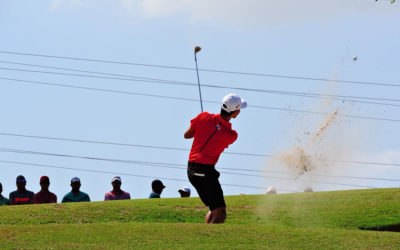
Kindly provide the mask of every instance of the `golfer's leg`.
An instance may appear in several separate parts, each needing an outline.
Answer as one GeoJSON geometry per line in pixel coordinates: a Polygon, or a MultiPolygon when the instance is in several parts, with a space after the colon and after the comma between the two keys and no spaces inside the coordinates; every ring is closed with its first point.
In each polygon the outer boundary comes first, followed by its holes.
{"type": "Polygon", "coordinates": [[[209,222],[210,224],[213,218],[213,215],[211,211],[209,211],[206,215],[205,219],[205,223],[209,224],[209,222]]]}
{"type": "Polygon", "coordinates": [[[212,214],[211,219],[211,223],[224,223],[224,222],[226,218],[226,211],[225,207],[219,207],[221,208],[217,208],[211,211],[212,214]]]}

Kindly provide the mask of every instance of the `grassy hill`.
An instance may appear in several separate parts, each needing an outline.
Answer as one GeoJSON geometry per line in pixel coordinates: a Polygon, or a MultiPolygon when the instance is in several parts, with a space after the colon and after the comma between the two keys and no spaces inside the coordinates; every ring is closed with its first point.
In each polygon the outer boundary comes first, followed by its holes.
{"type": "Polygon", "coordinates": [[[161,199],[63,204],[0,207],[0,248],[66,248],[73,247],[96,248],[140,248],[144,247],[161,248],[281,248],[371,248],[379,249],[386,248],[400,249],[400,233],[359,230],[362,228],[384,228],[388,226],[400,224],[400,189],[377,189],[373,190],[363,190],[272,195],[240,196],[227,196],[228,218],[225,225],[203,225],[204,216],[207,211],[198,198],[182,199],[161,199]]]}

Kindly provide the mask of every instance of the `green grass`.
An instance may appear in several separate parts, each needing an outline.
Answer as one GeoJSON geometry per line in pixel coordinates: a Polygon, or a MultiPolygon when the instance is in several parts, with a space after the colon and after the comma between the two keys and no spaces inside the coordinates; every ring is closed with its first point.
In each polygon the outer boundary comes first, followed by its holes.
{"type": "Polygon", "coordinates": [[[223,248],[228,249],[293,248],[313,249],[342,248],[372,248],[379,249],[400,247],[400,238],[398,233],[388,232],[378,232],[336,229],[313,229],[281,227],[260,225],[237,225],[233,224],[217,225],[170,223],[114,223],[72,224],[63,224],[16,226],[0,226],[0,242],[2,247],[13,248],[68,248],[77,247],[101,249],[126,248],[140,248],[149,247],[154,248],[217,249],[223,248]]]}
{"type": "Polygon", "coordinates": [[[392,232],[380,232],[359,230],[360,227],[375,227],[400,224],[400,189],[378,189],[374,190],[364,190],[252,196],[226,196],[228,218],[225,225],[203,225],[206,209],[198,198],[182,199],[161,199],[82,203],[0,207],[0,248],[68,248],[72,247],[97,248],[231,248],[239,249],[248,248],[319,248],[372,248],[376,249],[389,248],[400,249],[400,233],[392,232]]]}

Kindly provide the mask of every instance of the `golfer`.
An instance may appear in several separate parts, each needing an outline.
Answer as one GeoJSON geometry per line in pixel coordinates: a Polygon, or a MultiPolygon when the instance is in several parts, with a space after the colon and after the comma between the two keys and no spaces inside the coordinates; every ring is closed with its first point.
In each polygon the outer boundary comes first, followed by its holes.
{"type": "Polygon", "coordinates": [[[188,168],[188,177],[190,182],[196,189],[203,203],[210,208],[205,218],[205,223],[223,223],[226,218],[226,207],[221,186],[218,179],[221,174],[214,168],[222,152],[231,144],[236,141],[238,135],[236,131],[232,130],[230,120],[237,117],[240,113],[240,109],[246,108],[247,102],[235,94],[229,94],[223,98],[220,114],[210,114],[206,112],[202,112],[195,118],[191,122],[190,126],[184,134],[185,139],[195,138],[194,139],[189,157],[188,168]]]}

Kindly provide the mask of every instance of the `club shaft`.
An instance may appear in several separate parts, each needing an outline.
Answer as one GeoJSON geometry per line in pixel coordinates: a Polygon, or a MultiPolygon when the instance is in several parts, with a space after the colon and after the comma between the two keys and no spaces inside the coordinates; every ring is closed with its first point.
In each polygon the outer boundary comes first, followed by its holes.
{"type": "Polygon", "coordinates": [[[200,83],[198,68],[197,61],[197,57],[195,52],[194,56],[195,54],[195,59],[196,69],[198,84],[199,92],[200,102],[201,108],[201,112],[203,112],[203,108],[202,97],[200,83]]]}

